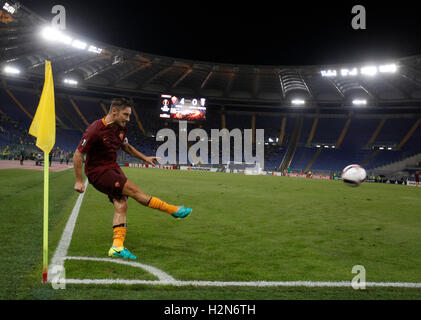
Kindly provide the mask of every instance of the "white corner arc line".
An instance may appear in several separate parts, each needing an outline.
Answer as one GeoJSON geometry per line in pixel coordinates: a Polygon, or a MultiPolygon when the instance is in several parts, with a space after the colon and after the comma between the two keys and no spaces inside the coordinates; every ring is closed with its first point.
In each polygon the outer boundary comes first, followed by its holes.
{"type": "Polygon", "coordinates": [[[158,278],[161,282],[169,283],[170,282],[176,282],[176,279],[159,269],[152,266],[146,265],[138,262],[123,260],[118,260],[110,258],[102,258],[86,257],[82,257],[68,256],[64,259],[69,260],[74,260],[95,261],[99,261],[115,263],[140,268],[152,274],[158,278]]]}
{"type": "Polygon", "coordinates": [[[50,276],[53,272],[53,268],[57,267],[63,267],[66,255],[71,242],[72,237],[77,218],[78,216],[83,199],[87,191],[88,179],[85,182],[85,191],[79,195],[71,214],[68,220],[59,243],[56,250],[49,267],[47,279],[50,281],[50,276]]]}

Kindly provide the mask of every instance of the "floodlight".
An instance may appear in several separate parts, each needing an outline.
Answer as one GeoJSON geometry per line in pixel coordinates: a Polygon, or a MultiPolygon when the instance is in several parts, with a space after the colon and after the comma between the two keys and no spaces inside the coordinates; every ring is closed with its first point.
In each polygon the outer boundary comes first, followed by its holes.
{"type": "Polygon", "coordinates": [[[358,69],[357,68],[353,68],[349,73],[350,76],[354,76],[358,75],[358,69]]]}
{"type": "Polygon", "coordinates": [[[304,105],[305,103],[305,101],[300,99],[294,99],[293,101],[292,99],[292,104],[297,105],[304,105]]]}
{"type": "Polygon", "coordinates": [[[371,76],[373,76],[377,74],[377,67],[375,66],[365,66],[367,67],[362,67],[361,70],[361,74],[371,76]]]}
{"type": "Polygon", "coordinates": [[[15,74],[20,74],[20,70],[14,67],[9,66],[5,66],[4,69],[3,69],[5,73],[10,74],[17,75],[15,74]]]}
{"type": "Polygon", "coordinates": [[[46,27],[42,30],[42,34],[43,38],[49,41],[55,41],[60,42],[64,44],[69,45],[72,43],[72,38],[69,36],[63,33],[59,30],[55,28],[50,27],[46,27]]]}
{"type": "Polygon", "coordinates": [[[87,47],[87,43],[84,42],[79,40],[73,40],[72,45],[72,47],[83,50],[87,47]]]}
{"type": "Polygon", "coordinates": [[[349,73],[349,69],[341,69],[341,75],[343,76],[347,76],[349,73]]]}
{"type": "Polygon", "coordinates": [[[355,76],[359,73],[358,72],[357,68],[349,69],[343,68],[345,69],[341,69],[341,75],[344,76],[355,76]]]}
{"type": "Polygon", "coordinates": [[[387,65],[383,65],[379,66],[379,72],[384,73],[395,73],[397,69],[397,68],[396,64],[389,64],[387,65]]]}
{"type": "Polygon", "coordinates": [[[59,34],[60,32],[58,30],[51,27],[45,27],[42,31],[42,35],[46,40],[53,41],[57,40],[59,38],[59,34]]]}
{"type": "Polygon", "coordinates": [[[363,99],[355,99],[351,102],[355,105],[365,105],[367,104],[367,100],[363,99]]]}
{"type": "Polygon", "coordinates": [[[60,33],[60,34],[57,40],[62,43],[68,45],[70,45],[72,43],[73,39],[70,37],[64,34],[60,33]]]}
{"type": "Polygon", "coordinates": [[[62,81],[66,84],[73,85],[77,85],[78,83],[78,81],[71,79],[69,79],[67,78],[62,81]]]}
{"type": "Polygon", "coordinates": [[[91,52],[99,54],[101,53],[103,49],[97,47],[92,45],[90,45],[88,49],[89,52],[91,52]]]}
{"type": "Polygon", "coordinates": [[[321,71],[321,75],[324,77],[335,77],[337,75],[337,71],[336,70],[332,70],[328,69],[330,70],[323,70],[321,71]]]}

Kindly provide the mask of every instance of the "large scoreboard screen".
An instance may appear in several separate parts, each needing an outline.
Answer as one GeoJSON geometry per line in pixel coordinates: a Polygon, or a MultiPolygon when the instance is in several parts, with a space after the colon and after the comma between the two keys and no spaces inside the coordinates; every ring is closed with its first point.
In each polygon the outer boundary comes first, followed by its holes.
{"type": "Polygon", "coordinates": [[[206,98],[193,98],[177,96],[167,95],[162,94],[160,100],[159,108],[160,107],[159,113],[161,119],[165,119],[177,121],[177,120],[198,121],[202,121],[206,119],[206,98]]]}

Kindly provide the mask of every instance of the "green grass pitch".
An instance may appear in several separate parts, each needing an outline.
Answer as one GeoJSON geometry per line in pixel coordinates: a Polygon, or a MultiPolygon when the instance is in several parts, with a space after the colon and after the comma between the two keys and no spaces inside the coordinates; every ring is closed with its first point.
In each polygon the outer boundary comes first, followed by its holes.
{"type": "MultiPolygon", "coordinates": [[[[269,176],[251,176],[231,174],[124,168],[126,175],[144,191],[172,204],[190,206],[194,209],[192,215],[184,220],[176,220],[161,212],[144,207],[130,199],[128,213],[128,229],[125,245],[137,256],[139,262],[159,268],[179,280],[238,281],[351,281],[354,276],[351,272],[353,265],[364,265],[368,282],[421,282],[421,221],[420,217],[421,190],[407,186],[364,183],[360,188],[351,188],[341,182],[269,176]]],[[[66,290],[53,290],[50,284],[42,284],[42,216],[43,172],[20,170],[0,170],[0,199],[2,206],[2,222],[0,226],[0,238],[2,249],[0,284],[0,299],[288,299],[420,299],[421,289],[397,288],[369,288],[362,290],[347,288],[258,287],[183,287],[140,285],[66,285],[66,290]]],[[[85,195],[67,255],[108,258],[107,253],[112,241],[112,227],[113,207],[106,196],[89,186],[85,195]]],[[[78,195],[73,190],[74,179],[73,170],[51,173],[49,253],[51,260],[78,195]]],[[[133,267],[102,262],[68,260],[65,264],[66,278],[89,279],[130,279],[157,280],[153,275],[133,267]]]]}

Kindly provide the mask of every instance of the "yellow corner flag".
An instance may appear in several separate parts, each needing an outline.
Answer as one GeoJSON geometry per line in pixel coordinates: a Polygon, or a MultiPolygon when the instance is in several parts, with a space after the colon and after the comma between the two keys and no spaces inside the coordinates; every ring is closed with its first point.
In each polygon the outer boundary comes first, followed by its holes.
{"type": "Polygon", "coordinates": [[[51,64],[51,61],[46,61],[45,72],[45,81],[40,101],[33,120],[29,130],[29,133],[37,138],[36,145],[47,154],[51,151],[55,143],[56,129],[54,86],[51,64]]]}
{"type": "Polygon", "coordinates": [[[29,133],[37,138],[36,144],[40,149],[44,151],[44,211],[43,234],[43,283],[47,282],[48,272],[48,214],[49,180],[49,155],[55,143],[56,130],[55,115],[55,108],[54,87],[51,63],[50,61],[46,61],[45,72],[45,80],[41,98],[32,123],[29,130],[29,133]]]}

